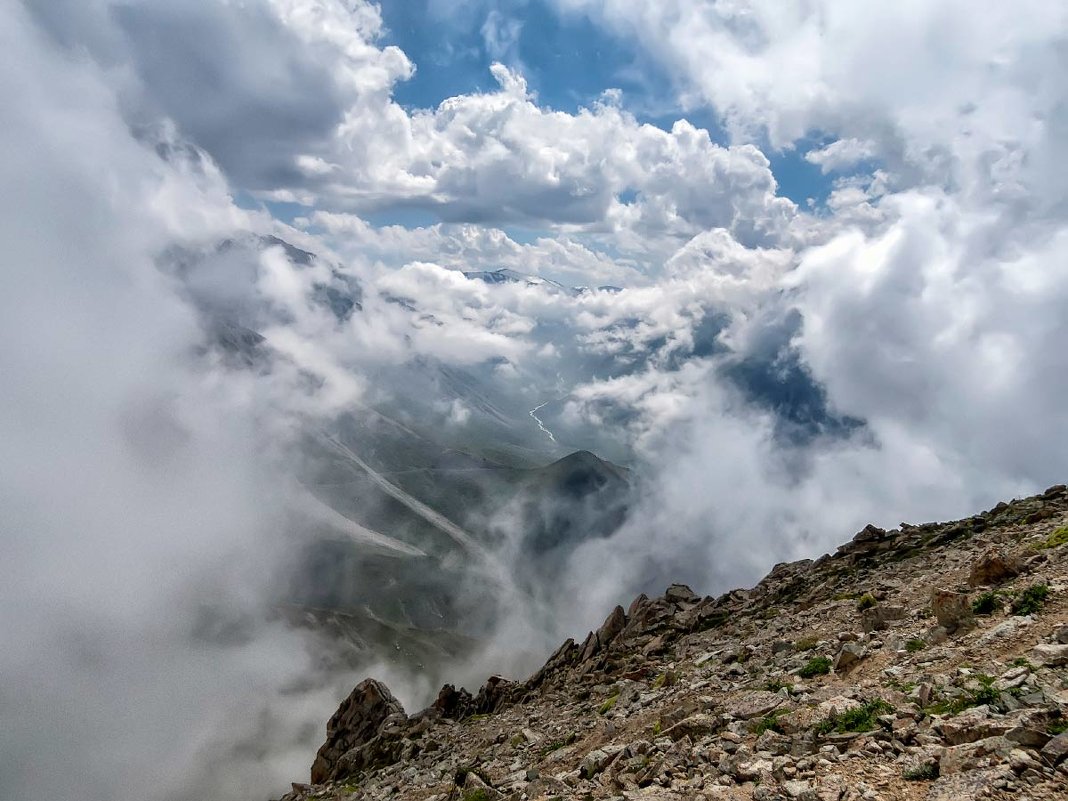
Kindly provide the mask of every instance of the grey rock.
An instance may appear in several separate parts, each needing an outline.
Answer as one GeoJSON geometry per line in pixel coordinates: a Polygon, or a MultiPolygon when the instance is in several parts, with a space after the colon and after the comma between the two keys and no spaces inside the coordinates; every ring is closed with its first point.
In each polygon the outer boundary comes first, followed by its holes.
{"type": "Polygon", "coordinates": [[[1050,643],[1043,643],[1035,646],[1030,653],[1031,660],[1038,664],[1053,667],[1057,667],[1068,665],[1068,644],[1050,643]]]}

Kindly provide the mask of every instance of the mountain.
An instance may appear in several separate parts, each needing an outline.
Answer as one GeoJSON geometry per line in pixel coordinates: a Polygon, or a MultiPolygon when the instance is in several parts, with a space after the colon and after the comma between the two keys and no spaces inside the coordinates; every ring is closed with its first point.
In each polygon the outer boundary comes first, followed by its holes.
{"type": "MultiPolygon", "coordinates": [[[[330,720],[308,784],[295,784],[283,801],[378,801],[486,801],[490,799],[613,799],[659,801],[702,799],[832,799],[843,801],[894,799],[1064,799],[1068,792],[1068,490],[1063,485],[955,522],[907,525],[888,531],[869,525],[829,556],[778,565],[755,587],[702,598],[681,584],[612,611],[598,630],[562,644],[535,674],[518,682],[494,675],[475,695],[446,684],[432,706],[410,717],[384,685],[370,678],[357,685],[330,720]]],[[[590,464],[586,454],[571,461],[590,464]]]]}
{"type": "MultiPolygon", "coordinates": [[[[579,295],[594,291],[589,287],[584,286],[576,287],[569,287],[556,281],[539,276],[523,273],[507,268],[502,268],[491,271],[466,271],[462,274],[469,279],[482,281],[491,284],[498,284],[513,283],[542,288],[550,291],[559,292],[570,295],[579,295]]],[[[619,292],[623,289],[617,286],[606,285],[596,287],[596,291],[612,292],[619,292]]]]}

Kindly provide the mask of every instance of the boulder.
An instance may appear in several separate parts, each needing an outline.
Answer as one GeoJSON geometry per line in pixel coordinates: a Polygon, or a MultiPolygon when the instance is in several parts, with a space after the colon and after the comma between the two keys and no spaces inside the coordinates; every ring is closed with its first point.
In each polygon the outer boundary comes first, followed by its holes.
{"type": "Polygon", "coordinates": [[[974,616],[972,611],[968,594],[949,590],[936,588],[931,592],[931,607],[939,625],[945,628],[950,634],[974,627],[974,616]]]}
{"type": "Polygon", "coordinates": [[[1043,643],[1035,646],[1030,653],[1031,660],[1038,664],[1053,667],[1058,667],[1068,665],[1068,644],[1050,643],[1043,643]]]}
{"type": "Polygon", "coordinates": [[[985,552],[973,563],[968,580],[968,585],[973,587],[984,586],[994,586],[1018,575],[1022,572],[1023,564],[1018,558],[1007,555],[996,549],[990,549],[985,552]]]}
{"type": "Polygon", "coordinates": [[[969,743],[945,748],[942,753],[939,763],[941,776],[946,776],[972,770],[985,764],[1007,758],[1008,755],[1017,745],[1003,737],[996,736],[969,743]]]}
{"type": "Polygon", "coordinates": [[[725,704],[725,711],[736,719],[746,720],[756,717],[763,717],[781,705],[785,699],[781,694],[764,691],[752,691],[732,699],[725,704]]]}
{"type": "Polygon", "coordinates": [[[876,604],[878,605],[864,609],[861,613],[861,620],[862,628],[867,632],[886,630],[890,622],[904,619],[907,615],[907,610],[904,606],[876,604]]]}
{"type": "Polygon", "coordinates": [[[1049,740],[1040,752],[1041,757],[1049,764],[1055,766],[1059,764],[1068,757],[1068,732],[1063,732],[1049,740]]]}
{"type": "Polygon", "coordinates": [[[406,719],[403,708],[385,685],[373,679],[366,679],[355,687],[327,723],[327,739],[318,751],[311,770],[311,783],[318,784],[331,779],[341,778],[345,761],[343,757],[354,751],[365,751],[361,759],[346,762],[367,762],[366,767],[388,757],[387,750],[373,747],[382,740],[380,736],[386,728],[406,719]]]}
{"type": "Polygon", "coordinates": [[[854,642],[847,642],[842,645],[834,660],[834,670],[836,674],[843,674],[847,673],[851,670],[866,656],[867,652],[864,646],[854,642]]]}

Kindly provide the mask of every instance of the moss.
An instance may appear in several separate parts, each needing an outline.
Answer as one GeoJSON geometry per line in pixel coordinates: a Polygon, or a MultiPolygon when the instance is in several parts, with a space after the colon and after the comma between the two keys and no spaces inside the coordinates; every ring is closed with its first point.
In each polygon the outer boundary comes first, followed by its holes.
{"type": "Polygon", "coordinates": [[[510,745],[514,748],[516,748],[524,743],[526,739],[522,733],[513,736],[510,740],[510,745]]]}
{"type": "Polygon", "coordinates": [[[858,611],[863,611],[869,608],[871,608],[877,605],[877,599],[870,593],[865,593],[857,599],[857,605],[856,607],[858,611]]]}
{"type": "Polygon", "coordinates": [[[1068,544],[1068,526],[1062,526],[1055,530],[1042,541],[1034,546],[1035,550],[1044,550],[1054,548],[1063,545],[1068,544]]]}
{"type": "Polygon", "coordinates": [[[611,711],[617,703],[619,699],[619,695],[618,693],[608,698],[598,709],[598,714],[604,715],[611,711]]]}
{"type": "Polygon", "coordinates": [[[477,788],[466,792],[461,797],[462,801],[493,801],[493,797],[488,790],[481,788],[477,788]]]}
{"type": "Polygon", "coordinates": [[[1047,733],[1053,736],[1056,736],[1065,732],[1068,731],[1068,719],[1064,718],[1057,718],[1050,721],[1046,728],[1047,733]]]}
{"type": "Polygon", "coordinates": [[[822,656],[817,656],[808,661],[799,671],[799,675],[804,678],[810,678],[819,675],[824,675],[829,673],[831,669],[831,661],[828,657],[822,656]]]}
{"type": "Polygon", "coordinates": [[[1027,615],[1037,613],[1043,608],[1049,593],[1048,585],[1042,584],[1034,584],[1020,592],[1012,601],[1011,610],[1014,615],[1027,615]]]}
{"type": "Polygon", "coordinates": [[[796,651],[808,651],[814,649],[818,643],[818,638],[814,636],[806,636],[794,642],[793,646],[796,651]]]}
{"type": "Polygon", "coordinates": [[[910,653],[915,653],[924,650],[926,647],[926,642],[922,639],[909,639],[905,645],[906,651],[910,653]]]}
{"type": "Polygon", "coordinates": [[[784,688],[789,686],[788,684],[777,678],[773,678],[766,681],[764,685],[765,690],[772,692],[777,692],[784,688]]]}
{"type": "Polygon", "coordinates": [[[971,605],[973,613],[980,615],[990,615],[1002,608],[1002,599],[996,592],[988,591],[981,594],[974,599],[971,605]]]}

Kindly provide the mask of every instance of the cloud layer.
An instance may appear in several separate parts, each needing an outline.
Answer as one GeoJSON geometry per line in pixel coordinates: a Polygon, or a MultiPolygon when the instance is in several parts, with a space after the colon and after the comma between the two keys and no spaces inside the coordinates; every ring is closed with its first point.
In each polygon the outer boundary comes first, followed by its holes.
{"type": "MultiPolygon", "coordinates": [[[[562,21],[580,15],[642,49],[671,75],[680,120],[662,128],[642,120],[610,85],[590,107],[561,112],[541,103],[516,65],[525,4],[470,4],[492,56],[493,91],[445,98],[433,108],[403,108],[392,92],[424,64],[387,42],[380,9],[361,0],[18,3],[0,11],[0,102],[13,112],[0,133],[6,267],[0,274],[0,606],[5,638],[0,762],[20,766],[4,787],[15,796],[126,798],[248,797],[300,777],[338,687],[292,692],[314,672],[304,640],[266,615],[293,547],[287,526],[293,439],[323,421],[365,405],[419,403],[457,441],[476,430],[483,398],[441,394],[440,370],[461,370],[521,417],[535,405],[560,447],[593,447],[633,466],[644,500],[615,536],[583,544],[552,588],[512,602],[507,625],[471,674],[493,667],[516,640],[548,642],[602,620],[606,605],[677,579],[710,593],[755,579],[776,560],[817,556],[866,523],[953,517],[1067,476],[1068,207],[1064,203],[1068,129],[1064,9],[1042,1],[983,11],[955,0],[859,9],[854,3],[553,0],[562,21]],[[833,182],[826,204],[804,211],[780,194],[770,158],[794,150],[833,182]],[[269,365],[232,365],[206,335],[219,320],[259,332],[273,355],[269,365]],[[461,274],[502,268],[554,279],[583,292],[517,282],[493,284],[461,274]],[[691,112],[716,119],[725,136],[681,119],[691,112]],[[291,202],[299,209],[281,222],[266,211],[291,202]]],[[[560,455],[530,419],[531,452],[560,455]]]]}

